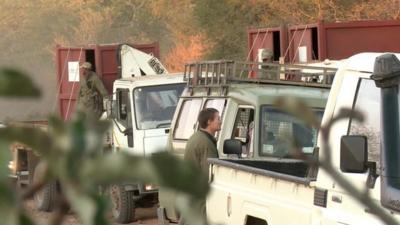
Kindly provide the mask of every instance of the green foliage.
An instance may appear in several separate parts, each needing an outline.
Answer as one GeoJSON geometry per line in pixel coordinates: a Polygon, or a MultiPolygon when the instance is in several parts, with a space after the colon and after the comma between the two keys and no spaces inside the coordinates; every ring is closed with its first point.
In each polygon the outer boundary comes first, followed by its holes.
{"type": "MultiPolygon", "coordinates": [[[[41,161],[36,168],[40,174],[39,179],[28,192],[36,192],[34,188],[40,187],[47,183],[55,180],[59,182],[63,195],[56,204],[56,208],[62,209],[66,201],[84,225],[103,225],[110,224],[105,215],[108,210],[108,197],[99,193],[99,187],[124,182],[150,182],[183,194],[180,208],[184,208],[183,214],[194,215],[200,214],[191,206],[204,199],[209,190],[207,179],[198,168],[167,153],[159,153],[147,158],[132,155],[124,152],[106,153],[102,152],[104,135],[108,131],[110,123],[106,121],[100,121],[91,118],[82,113],[77,113],[71,121],[66,122],[56,117],[49,117],[47,131],[25,126],[9,126],[0,129],[0,163],[1,167],[0,172],[0,217],[9,225],[29,225],[34,223],[25,214],[22,206],[22,199],[17,198],[16,194],[8,184],[8,170],[6,166],[10,158],[9,144],[15,142],[23,143],[32,148],[36,154],[40,155],[41,161]]],[[[10,73],[6,69],[4,81],[10,83],[16,73],[10,73]]],[[[202,224],[206,221],[195,215],[196,221],[188,220],[193,224],[202,224]]],[[[19,74],[21,81],[27,80],[25,75],[19,74]]]]}
{"type": "Polygon", "coordinates": [[[11,97],[40,97],[40,90],[35,86],[30,78],[23,73],[17,70],[9,68],[0,69],[0,96],[11,97]]]}

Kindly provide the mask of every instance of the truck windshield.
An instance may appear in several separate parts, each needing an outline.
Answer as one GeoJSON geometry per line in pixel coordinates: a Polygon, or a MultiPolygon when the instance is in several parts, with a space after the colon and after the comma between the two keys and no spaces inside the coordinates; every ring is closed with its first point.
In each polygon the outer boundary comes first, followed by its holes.
{"type": "MultiPolygon", "coordinates": [[[[296,153],[293,147],[293,142],[300,148],[303,153],[308,154],[312,153],[317,141],[317,130],[309,126],[302,121],[290,115],[275,108],[271,108],[270,106],[264,106],[261,108],[260,145],[259,155],[263,156],[267,156],[285,158],[289,158],[294,157],[295,153],[296,153]]],[[[319,120],[321,120],[323,113],[322,109],[314,110],[319,120]]]]}
{"type": "Polygon", "coordinates": [[[162,128],[169,127],[179,98],[184,88],[185,84],[170,84],[144,87],[136,88],[133,93],[136,123],[139,130],[145,129],[149,129],[162,128]]]}

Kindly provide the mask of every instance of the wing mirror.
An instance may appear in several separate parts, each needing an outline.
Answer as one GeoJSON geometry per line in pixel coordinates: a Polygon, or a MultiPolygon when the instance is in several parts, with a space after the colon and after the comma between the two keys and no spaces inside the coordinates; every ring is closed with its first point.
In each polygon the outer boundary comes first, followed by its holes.
{"type": "Polygon", "coordinates": [[[234,139],[229,139],[224,141],[223,149],[223,153],[226,154],[234,154],[239,156],[239,158],[242,153],[242,142],[240,140],[234,139]]]}
{"type": "Polygon", "coordinates": [[[356,173],[363,173],[367,171],[367,162],[368,158],[367,139],[365,136],[353,135],[348,135],[346,136],[342,136],[341,140],[340,149],[340,167],[341,171],[345,172],[356,173]]]}

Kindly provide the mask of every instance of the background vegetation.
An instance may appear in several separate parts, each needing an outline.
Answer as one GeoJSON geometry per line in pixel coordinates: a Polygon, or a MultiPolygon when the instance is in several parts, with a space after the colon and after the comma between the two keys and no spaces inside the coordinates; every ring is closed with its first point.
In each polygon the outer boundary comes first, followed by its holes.
{"type": "Polygon", "coordinates": [[[279,0],[155,0],[151,1],[143,0],[36,0],[32,1],[20,0],[1,0],[0,5],[0,66],[14,66],[29,72],[37,84],[43,91],[43,98],[39,101],[7,101],[0,99],[0,108],[9,110],[0,110],[0,121],[10,116],[14,119],[40,119],[46,116],[56,103],[55,95],[56,85],[54,62],[55,45],[76,46],[91,44],[118,43],[144,43],[156,41],[160,42],[162,60],[172,72],[181,70],[184,62],[192,60],[208,58],[245,59],[246,55],[247,41],[246,28],[251,27],[269,27],[284,24],[298,24],[315,22],[319,20],[338,21],[373,19],[400,19],[400,1],[396,0],[290,0],[283,2],[279,0]]]}

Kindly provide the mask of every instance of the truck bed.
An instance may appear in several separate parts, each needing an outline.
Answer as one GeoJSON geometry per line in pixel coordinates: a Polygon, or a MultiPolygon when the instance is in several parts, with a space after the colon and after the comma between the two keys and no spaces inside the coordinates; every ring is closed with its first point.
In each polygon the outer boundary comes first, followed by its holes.
{"type": "Polygon", "coordinates": [[[308,178],[310,167],[306,162],[299,160],[289,160],[285,159],[279,160],[257,160],[235,159],[208,159],[209,164],[214,164],[223,166],[235,169],[240,170],[254,174],[266,176],[304,184],[309,184],[314,178],[308,178]]]}
{"type": "Polygon", "coordinates": [[[207,199],[207,214],[212,224],[225,224],[240,225],[247,224],[243,221],[250,221],[249,224],[277,224],[273,222],[280,220],[281,224],[312,224],[311,217],[313,204],[314,188],[313,180],[308,177],[309,166],[301,160],[287,159],[255,160],[236,159],[209,159],[210,167],[211,192],[207,199]]]}

